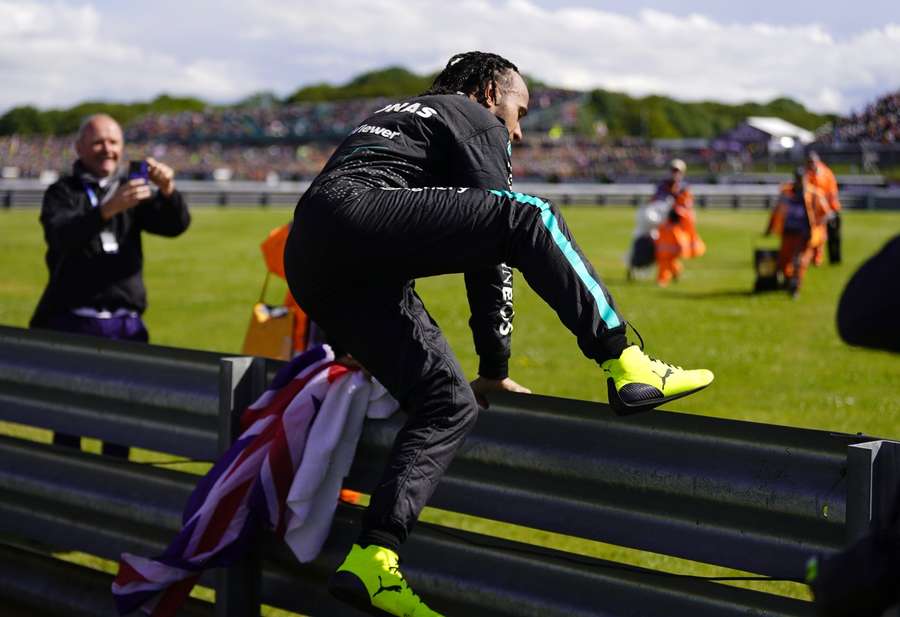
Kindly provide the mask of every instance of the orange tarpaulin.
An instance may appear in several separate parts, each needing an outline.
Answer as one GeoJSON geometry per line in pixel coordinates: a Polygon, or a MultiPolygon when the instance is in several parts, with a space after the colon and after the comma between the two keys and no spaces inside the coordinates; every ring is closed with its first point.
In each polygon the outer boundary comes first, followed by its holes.
{"type": "MultiPolygon", "coordinates": [[[[283,256],[286,241],[292,225],[289,223],[272,230],[260,246],[268,271],[283,279],[286,279],[284,267],[283,256]]],[[[288,289],[283,304],[294,314],[294,325],[293,340],[295,353],[305,350],[308,325],[308,319],[305,313],[297,304],[289,290],[288,289]]]]}
{"type": "Polygon", "coordinates": [[[284,279],[286,278],[284,269],[283,256],[287,238],[291,228],[291,224],[289,223],[272,230],[261,245],[261,248],[268,271],[284,279]]]}

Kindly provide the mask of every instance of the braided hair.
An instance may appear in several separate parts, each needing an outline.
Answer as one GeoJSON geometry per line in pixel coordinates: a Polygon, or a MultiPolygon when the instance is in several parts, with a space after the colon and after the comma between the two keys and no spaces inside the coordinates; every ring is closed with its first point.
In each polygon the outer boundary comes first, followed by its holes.
{"type": "Polygon", "coordinates": [[[509,78],[504,74],[510,70],[519,73],[518,68],[511,62],[496,54],[477,51],[472,51],[453,55],[443,70],[436,76],[432,85],[423,95],[462,93],[466,95],[473,95],[479,103],[486,104],[485,91],[490,84],[496,89],[498,81],[504,86],[509,78]]]}

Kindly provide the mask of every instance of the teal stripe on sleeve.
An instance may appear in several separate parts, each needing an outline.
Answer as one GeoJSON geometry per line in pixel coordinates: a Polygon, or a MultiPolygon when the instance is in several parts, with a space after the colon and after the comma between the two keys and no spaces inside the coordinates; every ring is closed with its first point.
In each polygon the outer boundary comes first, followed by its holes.
{"type": "Polygon", "coordinates": [[[570,241],[564,236],[548,203],[537,197],[521,193],[510,191],[491,190],[490,192],[497,195],[512,198],[518,202],[536,207],[541,211],[541,219],[556,244],[566,259],[595,300],[601,318],[609,329],[621,326],[621,321],[616,313],[607,301],[600,283],[593,278],[579,255],[570,241]]]}

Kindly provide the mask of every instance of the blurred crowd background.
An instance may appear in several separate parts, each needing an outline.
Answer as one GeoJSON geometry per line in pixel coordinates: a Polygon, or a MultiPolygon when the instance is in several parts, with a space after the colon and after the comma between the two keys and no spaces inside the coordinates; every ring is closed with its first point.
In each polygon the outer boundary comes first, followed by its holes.
{"type": "MultiPolygon", "coordinates": [[[[663,168],[674,155],[686,161],[694,178],[708,177],[711,182],[720,174],[785,171],[802,159],[803,149],[816,148],[838,173],[883,173],[889,180],[900,181],[900,91],[884,95],[861,111],[843,117],[814,115],[786,98],[764,105],[728,106],[709,104],[682,104],[663,97],[636,99],[605,91],[581,92],[536,85],[532,86],[531,109],[524,122],[525,140],[516,147],[513,174],[518,181],[563,182],[621,182],[645,180],[648,173],[663,168]],[[805,124],[811,139],[773,146],[771,137],[755,129],[741,130],[743,113],[776,116],[805,124]]],[[[212,106],[191,99],[184,110],[156,111],[115,113],[125,128],[127,159],[151,156],[172,166],[181,178],[255,181],[310,180],[318,173],[339,141],[374,110],[401,97],[376,96],[333,100],[284,100],[262,95],[232,106],[212,106]]],[[[66,172],[73,162],[71,119],[53,126],[55,116],[29,108],[17,108],[0,117],[0,165],[4,177],[38,178],[66,172]]],[[[94,110],[86,104],[77,109],[84,115],[94,110]]],[[[179,100],[163,97],[171,108],[179,100]]]]}

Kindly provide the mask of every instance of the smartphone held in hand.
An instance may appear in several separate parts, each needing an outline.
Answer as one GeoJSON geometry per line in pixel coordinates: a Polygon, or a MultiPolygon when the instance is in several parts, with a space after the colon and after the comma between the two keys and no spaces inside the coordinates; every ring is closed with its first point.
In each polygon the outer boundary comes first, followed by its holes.
{"type": "Polygon", "coordinates": [[[137,161],[130,161],[128,171],[128,180],[138,179],[142,179],[146,181],[149,179],[148,163],[144,160],[139,160],[137,161]]]}

